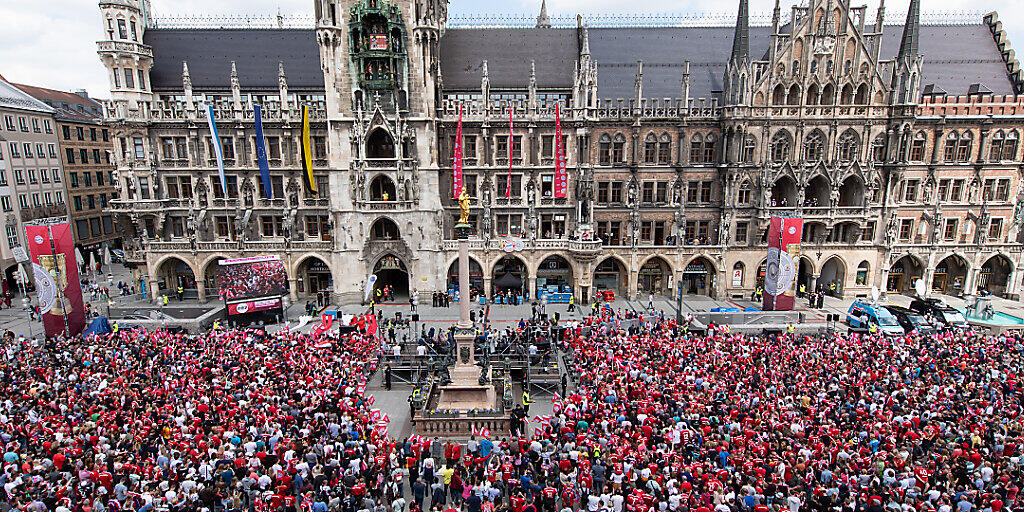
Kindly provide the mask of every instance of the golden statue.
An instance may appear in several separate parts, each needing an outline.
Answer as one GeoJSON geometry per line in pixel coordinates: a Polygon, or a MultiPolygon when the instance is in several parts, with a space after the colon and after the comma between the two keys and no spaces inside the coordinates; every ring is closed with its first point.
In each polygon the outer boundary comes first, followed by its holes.
{"type": "Polygon", "coordinates": [[[458,198],[460,211],[460,216],[458,222],[460,224],[468,224],[470,205],[470,198],[464,185],[458,198]]]}

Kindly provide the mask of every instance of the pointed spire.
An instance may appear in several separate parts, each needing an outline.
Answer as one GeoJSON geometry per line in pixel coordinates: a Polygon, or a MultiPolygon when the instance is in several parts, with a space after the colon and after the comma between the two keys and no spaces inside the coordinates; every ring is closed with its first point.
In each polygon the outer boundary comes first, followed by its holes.
{"type": "Polygon", "coordinates": [[[235,61],[231,61],[231,78],[233,79],[237,79],[238,75],[235,61]]]}
{"type": "Polygon", "coordinates": [[[749,0],[740,0],[735,29],[732,51],[732,59],[737,62],[748,59],[749,57],[749,0]]]}
{"type": "Polygon", "coordinates": [[[183,61],[183,70],[182,75],[183,87],[186,89],[191,89],[192,85],[189,71],[187,61],[183,61]]]}
{"type": "Polygon", "coordinates": [[[531,60],[530,77],[530,82],[531,86],[535,86],[536,84],[536,79],[535,60],[531,60]]]}
{"type": "Polygon", "coordinates": [[[877,33],[882,31],[883,24],[885,15],[885,0],[880,0],[879,6],[877,12],[875,24],[875,32],[877,33]]]}
{"type": "Polygon", "coordinates": [[[896,59],[900,61],[905,61],[916,58],[919,53],[920,11],[920,0],[910,0],[906,21],[904,28],[899,52],[896,59]]]}
{"type": "Polygon", "coordinates": [[[583,25],[582,43],[582,47],[581,54],[588,56],[590,55],[589,36],[589,30],[587,25],[583,25]]]}
{"type": "Polygon", "coordinates": [[[284,68],[283,61],[279,61],[279,72],[278,77],[282,79],[286,78],[285,70],[284,68]]]}
{"type": "Polygon", "coordinates": [[[639,106],[643,93],[642,94],[643,80],[643,60],[637,60],[637,65],[635,77],[635,85],[634,85],[637,104],[639,106]]]}
{"type": "Polygon", "coordinates": [[[547,12],[546,5],[546,0],[542,0],[542,3],[539,15],[537,16],[536,23],[536,28],[551,28],[551,23],[550,18],[547,12]]]}
{"type": "Polygon", "coordinates": [[[774,4],[772,20],[773,34],[778,33],[781,14],[780,4],[780,0],[775,0],[775,4],[774,4]]]}

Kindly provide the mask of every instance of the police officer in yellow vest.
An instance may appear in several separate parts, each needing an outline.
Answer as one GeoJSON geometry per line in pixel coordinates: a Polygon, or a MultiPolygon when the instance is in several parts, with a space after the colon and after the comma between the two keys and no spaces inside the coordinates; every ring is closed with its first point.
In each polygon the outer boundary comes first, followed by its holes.
{"type": "Polygon", "coordinates": [[[787,332],[789,335],[793,335],[795,332],[795,328],[793,324],[791,323],[790,323],[787,328],[787,332]]]}
{"type": "Polygon", "coordinates": [[[878,324],[872,321],[870,322],[869,323],[869,332],[872,336],[873,335],[877,334],[878,330],[878,324]]]}
{"type": "Polygon", "coordinates": [[[524,410],[527,415],[529,414],[529,409],[531,402],[530,396],[528,391],[524,390],[522,397],[522,401],[524,410]]]}
{"type": "Polygon", "coordinates": [[[184,291],[183,287],[179,285],[176,292],[177,294],[177,298],[179,302],[183,300],[183,291],[184,291]]]}

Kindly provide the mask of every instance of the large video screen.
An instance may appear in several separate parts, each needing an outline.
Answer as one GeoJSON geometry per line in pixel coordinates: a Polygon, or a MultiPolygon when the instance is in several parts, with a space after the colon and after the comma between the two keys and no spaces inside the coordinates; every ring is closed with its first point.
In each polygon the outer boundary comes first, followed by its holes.
{"type": "Polygon", "coordinates": [[[278,297],[284,295],[287,291],[287,273],[283,262],[276,256],[261,256],[257,257],[225,260],[220,260],[217,281],[220,297],[227,302],[270,297],[278,297]]]}

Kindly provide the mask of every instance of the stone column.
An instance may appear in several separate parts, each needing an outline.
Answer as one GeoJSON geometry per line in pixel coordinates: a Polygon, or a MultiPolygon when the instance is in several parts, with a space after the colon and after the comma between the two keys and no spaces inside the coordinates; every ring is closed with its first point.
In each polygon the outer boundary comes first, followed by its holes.
{"type": "Polygon", "coordinates": [[[289,286],[289,295],[292,302],[294,303],[298,300],[297,289],[297,279],[293,277],[288,278],[289,286]]]}
{"type": "Polygon", "coordinates": [[[158,305],[162,303],[159,292],[159,281],[155,279],[151,279],[149,283],[150,293],[151,299],[153,303],[158,305]]]}
{"type": "Polygon", "coordinates": [[[469,267],[468,244],[467,238],[459,237],[459,295],[460,299],[459,304],[460,311],[459,328],[472,328],[473,324],[470,320],[469,267]]]}
{"type": "Polygon", "coordinates": [[[197,280],[196,285],[197,289],[198,301],[202,303],[206,301],[206,297],[205,284],[197,280]]]}
{"type": "Polygon", "coordinates": [[[816,291],[817,281],[821,274],[811,274],[809,280],[808,293],[816,291]]]}

